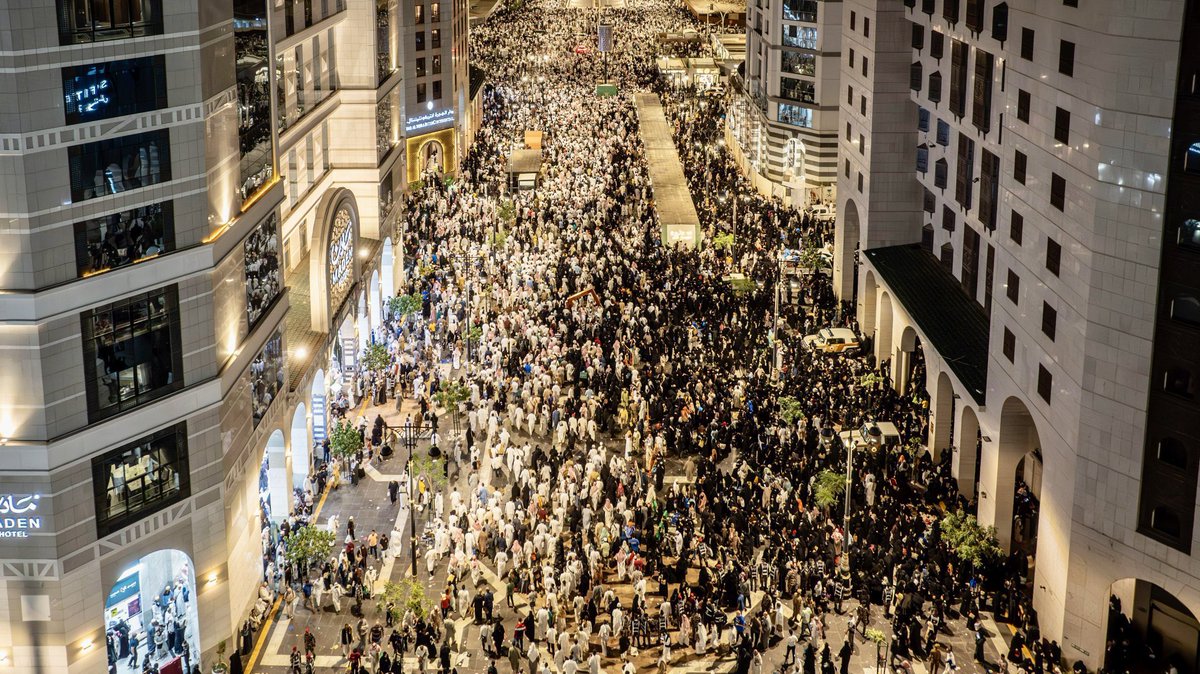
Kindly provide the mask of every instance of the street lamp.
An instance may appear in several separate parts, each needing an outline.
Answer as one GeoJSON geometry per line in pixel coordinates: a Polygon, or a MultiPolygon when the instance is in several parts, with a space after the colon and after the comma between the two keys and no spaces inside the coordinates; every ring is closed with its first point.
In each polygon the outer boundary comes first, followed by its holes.
{"type": "Polygon", "coordinates": [[[407,451],[406,467],[410,533],[411,574],[415,579],[417,575],[417,569],[415,517],[416,511],[413,496],[413,482],[412,461],[416,443],[416,433],[420,428],[413,426],[411,418],[406,418],[403,428],[404,432],[403,440],[407,451]]]}

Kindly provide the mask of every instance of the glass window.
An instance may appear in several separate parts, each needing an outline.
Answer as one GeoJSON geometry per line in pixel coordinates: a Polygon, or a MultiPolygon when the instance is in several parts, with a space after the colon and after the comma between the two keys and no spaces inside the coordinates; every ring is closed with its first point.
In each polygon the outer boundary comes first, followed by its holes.
{"type": "Polygon", "coordinates": [[[416,77],[424,77],[426,74],[426,58],[417,58],[415,62],[416,68],[416,77]]]}
{"type": "Polygon", "coordinates": [[[918,108],[918,130],[925,132],[928,132],[930,127],[930,111],[924,108],[918,108]]]}
{"type": "Polygon", "coordinates": [[[1160,506],[1153,509],[1151,517],[1151,526],[1158,531],[1168,536],[1179,538],[1181,531],[1181,522],[1179,516],[1172,510],[1165,506],[1160,506]]]}
{"type": "Polygon", "coordinates": [[[441,55],[434,55],[431,60],[431,71],[433,75],[441,74],[442,70],[441,59],[441,55]]]}
{"type": "Polygon", "coordinates": [[[779,121],[783,123],[802,128],[812,128],[812,109],[801,106],[781,103],[779,106],[779,121]]]}
{"type": "Polygon", "coordinates": [[[1200,249],[1200,220],[1189,218],[1188,217],[1180,228],[1179,240],[1179,244],[1184,247],[1200,249]]]}
{"type": "Polygon", "coordinates": [[[77,202],[130,190],[171,180],[169,130],[164,129],[73,146],[68,149],[68,161],[71,183],[72,201],[77,202]]]}
{"type": "Polygon", "coordinates": [[[98,534],[103,536],[126,526],[141,518],[189,496],[189,475],[186,422],[181,422],[91,460],[98,534]]]}
{"type": "Polygon", "coordinates": [[[423,24],[425,20],[425,8],[423,4],[418,3],[414,7],[414,24],[423,24]]]}
{"type": "Polygon", "coordinates": [[[433,100],[440,100],[442,97],[442,82],[439,80],[434,80],[432,89],[433,97],[432,95],[433,100]]]}
{"type": "Polygon", "coordinates": [[[441,29],[431,29],[430,33],[431,35],[431,47],[436,49],[441,47],[441,29]]]}
{"type": "Polygon", "coordinates": [[[266,343],[263,349],[250,364],[250,377],[252,404],[252,417],[255,428],[259,424],[284,384],[284,371],[281,333],[277,330],[266,343]]]}
{"type": "Polygon", "coordinates": [[[182,362],[177,288],[173,286],[167,286],[85,312],[81,315],[86,392],[88,397],[89,419],[94,422],[135,407],[182,388],[182,362]]]}
{"type": "Polygon", "coordinates": [[[1048,405],[1051,401],[1052,391],[1052,375],[1044,366],[1039,364],[1039,370],[1037,384],[1037,393],[1048,405]]]}
{"type": "Polygon", "coordinates": [[[948,122],[939,119],[937,123],[936,141],[938,145],[949,146],[950,128],[948,122]]]}
{"type": "Polygon", "coordinates": [[[163,56],[152,56],[91,65],[62,68],[62,73],[65,118],[66,124],[75,124],[150,111],[166,107],[167,101],[165,82],[165,60],[163,56]]]}
{"type": "Polygon", "coordinates": [[[415,51],[423,51],[425,48],[425,31],[418,31],[414,34],[415,46],[415,51]]]}
{"type": "Polygon", "coordinates": [[[437,23],[442,20],[440,14],[440,2],[433,2],[429,4],[430,10],[430,21],[433,23],[437,23]]]}
{"type": "Polygon", "coordinates": [[[916,164],[916,170],[921,173],[927,173],[928,167],[929,150],[927,145],[922,144],[917,147],[916,164]]]}
{"type": "Polygon", "coordinates": [[[784,31],[783,38],[784,46],[796,47],[815,50],[817,47],[817,28],[787,25],[784,31]]]}
{"type": "Polygon", "coordinates": [[[780,96],[789,99],[809,103],[815,103],[815,83],[784,77],[780,79],[780,96]]]}
{"type": "Polygon", "coordinates": [[[270,216],[256,227],[247,237],[244,243],[244,248],[248,323],[252,328],[269,306],[271,306],[282,290],[282,270],[279,257],[278,217],[272,212],[270,216]]]}
{"type": "MultiPolygon", "coordinates": [[[[269,37],[267,27],[267,9],[265,0],[235,0],[234,11],[237,28],[234,35],[236,58],[236,85],[238,104],[240,167],[238,188],[239,204],[248,200],[273,177],[273,149],[272,145],[269,37]]],[[[303,86],[302,77],[298,77],[297,106],[303,108],[307,99],[300,90],[303,86]]],[[[297,49],[297,65],[304,60],[297,49]]],[[[285,86],[281,80],[276,87],[285,86]]]]}
{"type": "Polygon", "coordinates": [[[66,45],[128,38],[138,36],[162,34],[161,13],[161,0],[57,0],[60,44],[66,45]]]}
{"type": "Polygon", "coordinates": [[[1157,449],[1157,457],[1159,461],[1179,469],[1186,470],[1189,462],[1186,449],[1180,441],[1171,438],[1167,438],[1159,441],[1157,449]]]}
{"type": "Polygon", "coordinates": [[[1196,297],[1191,295],[1182,294],[1176,296],[1171,301],[1170,310],[1171,318],[1191,325],[1200,326],[1200,301],[1196,297]]]}
{"type": "Polygon", "coordinates": [[[77,270],[80,277],[123,266],[173,250],[175,245],[172,202],[163,202],[74,223],[77,270]]]}
{"type": "Polygon", "coordinates": [[[815,76],[816,64],[816,55],[812,54],[785,50],[782,54],[782,67],[784,72],[806,76],[815,76]]]}
{"type": "Polygon", "coordinates": [[[783,7],[783,19],[787,21],[792,21],[817,22],[817,8],[818,4],[816,0],[784,0],[783,7]]]}
{"type": "Polygon", "coordinates": [[[1200,142],[1195,142],[1188,147],[1185,158],[1185,171],[1192,173],[1200,173],[1200,142]]]}
{"type": "Polygon", "coordinates": [[[416,87],[417,103],[425,103],[427,96],[427,85],[422,82],[421,83],[417,83],[416,87]]]}

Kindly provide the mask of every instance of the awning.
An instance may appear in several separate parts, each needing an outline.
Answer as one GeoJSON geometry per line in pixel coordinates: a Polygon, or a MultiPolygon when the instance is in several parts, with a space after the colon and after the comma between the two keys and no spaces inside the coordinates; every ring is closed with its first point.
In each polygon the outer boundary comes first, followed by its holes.
{"type": "Polygon", "coordinates": [[[958,280],[932,255],[916,244],[867,249],[864,254],[885,285],[978,404],[984,405],[986,392],[990,320],[980,305],[965,293],[958,280]]]}

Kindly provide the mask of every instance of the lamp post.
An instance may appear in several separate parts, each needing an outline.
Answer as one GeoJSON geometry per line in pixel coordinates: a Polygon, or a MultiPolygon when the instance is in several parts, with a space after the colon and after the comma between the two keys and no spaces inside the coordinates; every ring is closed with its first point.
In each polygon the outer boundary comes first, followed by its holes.
{"type": "Polygon", "coordinates": [[[413,484],[412,461],[416,443],[416,432],[419,427],[414,427],[410,417],[404,423],[404,441],[407,452],[406,466],[408,502],[410,529],[410,542],[411,574],[415,579],[417,575],[417,569],[415,516],[416,512],[413,499],[413,484]]]}

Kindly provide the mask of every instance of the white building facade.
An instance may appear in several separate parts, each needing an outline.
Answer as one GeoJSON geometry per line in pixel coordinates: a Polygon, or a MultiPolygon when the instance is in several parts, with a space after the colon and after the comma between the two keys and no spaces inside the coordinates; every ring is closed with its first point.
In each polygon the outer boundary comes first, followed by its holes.
{"type": "Polygon", "coordinates": [[[843,66],[841,167],[834,282],[841,299],[854,298],[862,331],[874,337],[876,358],[889,362],[896,386],[907,387],[915,350],[924,352],[932,420],[928,446],[937,454],[949,450],[962,493],[976,500],[980,521],[994,526],[1004,547],[1027,553],[1032,569],[1028,585],[1043,635],[1060,643],[1067,661],[1103,666],[1111,595],[1147,640],[1195,672],[1200,601],[1200,563],[1193,557],[1199,435],[1194,397],[1198,369],[1194,345],[1200,342],[1196,265],[1200,234],[1191,197],[1189,147],[1199,139],[1191,108],[1196,70],[1195,9],[1180,1],[1148,5],[1100,1],[850,0],[845,3],[843,48],[874,59],[877,70],[864,78],[852,63],[843,66]],[[849,28],[851,14],[876,26],[873,38],[849,28]]]}

